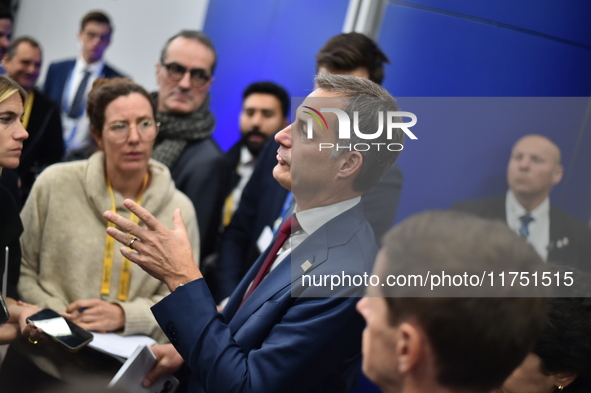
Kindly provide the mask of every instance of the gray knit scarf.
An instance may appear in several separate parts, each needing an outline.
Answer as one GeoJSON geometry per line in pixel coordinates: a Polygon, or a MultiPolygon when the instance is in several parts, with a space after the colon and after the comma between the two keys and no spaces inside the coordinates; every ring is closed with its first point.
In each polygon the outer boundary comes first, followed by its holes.
{"type": "MultiPolygon", "coordinates": [[[[161,123],[156,145],[153,151],[152,158],[164,164],[171,169],[189,142],[206,138],[212,134],[215,126],[215,119],[209,108],[210,102],[209,93],[204,102],[198,110],[186,115],[182,115],[170,113],[156,112],[156,121],[161,123]]],[[[151,94],[157,106],[158,98],[157,92],[151,94]]]]}

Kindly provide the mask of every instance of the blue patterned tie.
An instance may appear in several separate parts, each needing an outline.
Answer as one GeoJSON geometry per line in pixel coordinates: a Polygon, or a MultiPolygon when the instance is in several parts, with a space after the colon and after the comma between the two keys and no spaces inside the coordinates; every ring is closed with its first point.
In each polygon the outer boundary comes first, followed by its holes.
{"type": "Polygon", "coordinates": [[[79,85],[75,95],[72,104],[68,113],[68,116],[73,119],[77,119],[83,115],[84,111],[83,107],[85,102],[85,97],[84,97],[89,78],[91,74],[89,70],[84,70],[84,75],[79,85]]]}
{"type": "Polygon", "coordinates": [[[527,238],[529,234],[529,232],[528,225],[534,220],[528,213],[520,217],[519,218],[522,224],[521,228],[519,229],[519,233],[522,237],[527,238]]]}

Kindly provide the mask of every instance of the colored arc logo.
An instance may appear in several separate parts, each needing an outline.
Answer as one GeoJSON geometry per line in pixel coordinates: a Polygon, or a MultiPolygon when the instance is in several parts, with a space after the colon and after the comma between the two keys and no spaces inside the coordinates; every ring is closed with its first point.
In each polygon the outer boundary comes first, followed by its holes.
{"type": "Polygon", "coordinates": [[[305,108],[309,109],[315,113],[307,112],[309,111],[304,111],[302,112],[308,114],[313,117],[320,126],[322,130],[324,128],[323,124],[323,122],[326,127],[328,130],[328,126],[327,122],[321,113],[317,110],[311,107],[307,106],[303,106],[303,108],[305,108]],[[322,122],[319,120],[322,119],[322,122]]]}

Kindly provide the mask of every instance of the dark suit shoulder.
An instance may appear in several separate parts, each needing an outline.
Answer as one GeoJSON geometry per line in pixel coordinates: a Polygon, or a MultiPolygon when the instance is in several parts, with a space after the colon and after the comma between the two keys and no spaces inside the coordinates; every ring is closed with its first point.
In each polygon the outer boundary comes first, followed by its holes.
{"type": "Polygon", "coordinates": [[[591,228],[558,208],[551,205],[550,214],[550,240],[548,260],[557,263],[575,267],[581,270],[591,272],[591,228]]]}
{"type": "Polygon", "coordinates": [[[590,228],[582,222],[558,208],[554,206],[551,206],[550,215],[550,220],[553,234],[568,233],[582,243],[586,243],[591,250],[591,228],[590,228]]]}
{"type": "Polygon", "coordinates": [[[39,105],[40,107],[57,110],[58,108],[57,104],[54,101],[51,97],[42,92],[39,88],[35,87],[33,89],[35,96],[34,106],[39,105]]]}
{"type": "Polygon", "coordinates": [[[126,77],[125,75],[117,70],[108,64],[106,62],[104,65],[104,77],[109,78],[122,77],[126,77]]]}
{"type": "Polygon", "coordinates": [[[57,72],[61,71],[65,69],[70,69],[74,67],[77,60],[73,59],[65,59],[67,60],[63,60],[51,63],[48,69],[48,75],[50,71],[57,72]]]}
{"type": "Polygon", "coordinates": [[[231,147],[225,154],[226,157],[229,163],[232,168],[236,168],[240,159],[241,151],[244,144],[241,139],[231,147]]]}
{"type": "Polygon", "coordinates": [[[226,162],[222,150],[212,137],[205,138],[189,142],[184,149],[174,166],[176,167],[179,162],[200,162],[213,160],[226,162]]]}
{"type": "Polygon", "coordinates": [[[505,220],[506,216],[505,207],[505,195],[502,195],[489,198],[465,201],[457,203],[452,206],[452,210],[461,211],[479,216],[479,217],[505,220]]]}

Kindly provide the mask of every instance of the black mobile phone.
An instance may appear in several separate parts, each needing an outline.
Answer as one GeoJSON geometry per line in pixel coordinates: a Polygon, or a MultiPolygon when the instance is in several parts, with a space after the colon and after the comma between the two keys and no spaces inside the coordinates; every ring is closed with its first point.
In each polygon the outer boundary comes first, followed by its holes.
{"type": "Polygon", "coordinates": [[[74,352],[78,351],[92,341],[93,337],[92,333],[84,329],[50,309],[44,309],[39,312],[27,318],[27,322],[33,322],[37,328],[41,328],[45,334],[49,335],[54,340],[66,347],[69,351],[74,352]]]}
{"type": "Polygon", "coordinates": [[[9,320],[10,316],[9,312],[6,305],[4,298],[0,292],[0,326],[4,324],[9,320]]]}

